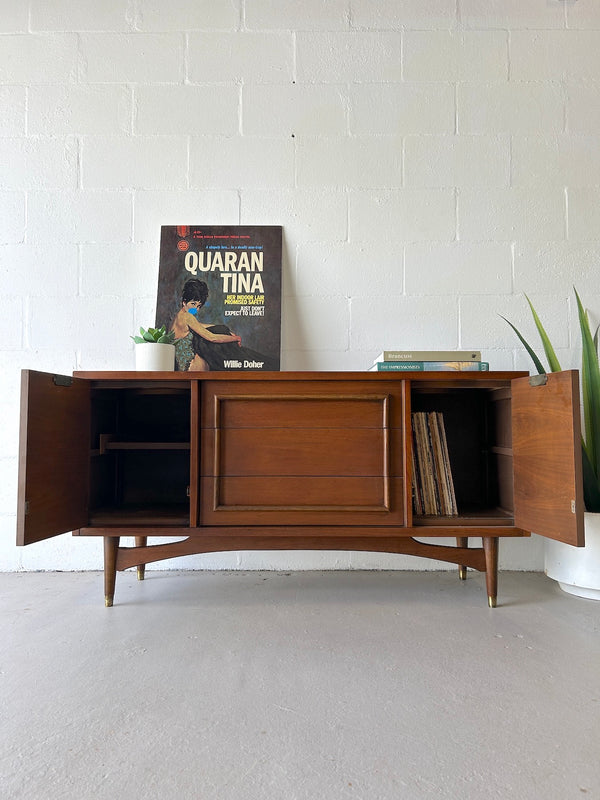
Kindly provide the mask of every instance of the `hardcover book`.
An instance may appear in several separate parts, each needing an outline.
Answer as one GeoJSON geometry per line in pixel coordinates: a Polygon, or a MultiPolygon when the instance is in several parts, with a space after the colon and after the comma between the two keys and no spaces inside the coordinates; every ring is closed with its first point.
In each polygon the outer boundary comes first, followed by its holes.
{"type": "Polygon", "coordinates": [[[475,361],[387,361],[383,362],[375,362],[369,371],[489,371],[489,362],[475,361]]]}
{"type": "Polygon", "coordinates": [[[156,326],[164,325],[175,333],[176,369],[184,371],[222,370],[280,370],[282,226],[229,226],[181,225],[161,227],[156,326]]]}
{"type": "Polygon", "coordinates": [[[374,362],[393,361],[481,361],[481,352],[472,350],[466,351],[438,350],[428,351],[406,350],[385,350],[377,356],[374,362]]]}

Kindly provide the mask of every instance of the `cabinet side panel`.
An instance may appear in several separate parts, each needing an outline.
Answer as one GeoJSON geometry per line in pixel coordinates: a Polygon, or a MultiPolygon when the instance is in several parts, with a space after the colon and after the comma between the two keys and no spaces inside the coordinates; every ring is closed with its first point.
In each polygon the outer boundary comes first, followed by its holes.
{"type": "Polygon", "coordinates": [[[512,433],[510,388],[498,390],[491,393],[490,410],[490,469],[497,482],[498,490],[497,494],[498,506],[508,512],[513,514],[514,508],[512,433]]]}

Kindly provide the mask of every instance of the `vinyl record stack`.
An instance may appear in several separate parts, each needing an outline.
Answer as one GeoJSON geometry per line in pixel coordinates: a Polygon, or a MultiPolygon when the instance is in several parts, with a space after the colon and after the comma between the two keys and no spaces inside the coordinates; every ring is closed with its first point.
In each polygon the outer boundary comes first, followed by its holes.
{"type": "Polygon", "coordinates": [[[454,516],[458,514],[443,418],[441,412],[413,412],[411,416],[413,445],[412,450],[412,472],[413,510],[416,515],[447,516],[454,516]]]}

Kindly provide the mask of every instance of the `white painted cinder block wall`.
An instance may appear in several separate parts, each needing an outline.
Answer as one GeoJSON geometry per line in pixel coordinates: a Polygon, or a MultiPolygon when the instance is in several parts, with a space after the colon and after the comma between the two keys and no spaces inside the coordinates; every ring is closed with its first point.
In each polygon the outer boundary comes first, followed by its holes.
{"type": "MultiPolygon", "coordinates": [[[[500,313],[534,336],[523,293],[531,295],[567,367],[577,365],[577,330],[571,286],[575,283],[596,318],[600,308],[600,3],[595,0],[183,0],[17,0],[2,3],[0,18],[0,505],[0,570],[100,568],[100,541],[65,536],[21,550],[14,547],[20,368],[54,371],[133,367],[131,331],[153,320],[161,223],[283,224],[284,239],[283,369],[366,369],[382,347],[478,348],[496,369],[531,368],[500,313]]],[[[165,564],[199,568],[431,568],[432,563],[406,557],[362,554],[279,553],[202,556],[165,564]]],[[[503,542],[500,566],[515,569],[543,569],[540,538],[503,542]]]]}

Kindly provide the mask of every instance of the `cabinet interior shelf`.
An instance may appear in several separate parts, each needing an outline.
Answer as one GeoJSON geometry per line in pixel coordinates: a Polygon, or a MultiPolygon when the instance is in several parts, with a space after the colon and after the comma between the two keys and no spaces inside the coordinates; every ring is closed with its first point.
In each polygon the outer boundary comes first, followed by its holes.
{"type": "Polygon", "coordinates": [[[102,455],[109,451],[116,451],[133,450],[138,451],[145,450],[150,451],[169,450],[190,451],[190,442],[156,441],[118,441],[110,438],[110,435],[101,435],[100,440],[99,447],[92,450],[92,455],[102,455]]]}
{"type": "Polygon", "coordinates": [[[132,526],[175,527],[189,526],[190,522],[189,513],[189,506],[185,504],[155,506],[143,505],[124,506],[112,508],[102,508],[90,510],[89,523],[91,527],[132,526]]]}
{"type": "Polygon", "coordinates": [[[413,526],[442,527],[450,526],[455,527],[465,526],[465,527],[488,526],[510,526],[514,525],[513,513],[499,508],[493,508],[491,509],[484,509],[462,510],[455,516],[431,515],[413,516],[413,526]]]}
{"type": "Polygon", "coordinates": [[[190,442],[143,442],[121,441],[113,441],[106,444],[105,449],[110,450],[190,450],[190,442]]]}

